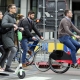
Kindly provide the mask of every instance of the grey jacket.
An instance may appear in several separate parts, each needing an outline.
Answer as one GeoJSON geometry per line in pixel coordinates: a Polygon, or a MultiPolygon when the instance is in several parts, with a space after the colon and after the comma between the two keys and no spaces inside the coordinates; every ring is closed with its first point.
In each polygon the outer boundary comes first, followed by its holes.
{"type": "Polygon", "coordinates": [[[13,14],[8,13],[6,14],[5,14],[2,20],[2,27],[10,30],[6,33],[2,35],[2,38],[3,44],[5,48],[9,48],[14,46],[14,37],[15,31],[14,33],[14,28],[13,24],[17,23],[16,22],[15,18],[13,14]]]}
{"type": "Polygon", "coordinates": [[[58,37],[61,37],[66,35],[73,36],[75,35],[71,32],[71,28],[72,29],[79,34],[80,34],[80,30],[79,30],[75,27],[71,21],[69,21],[66,17],[62,19],[59,26],[58,33],[58,37]]]}

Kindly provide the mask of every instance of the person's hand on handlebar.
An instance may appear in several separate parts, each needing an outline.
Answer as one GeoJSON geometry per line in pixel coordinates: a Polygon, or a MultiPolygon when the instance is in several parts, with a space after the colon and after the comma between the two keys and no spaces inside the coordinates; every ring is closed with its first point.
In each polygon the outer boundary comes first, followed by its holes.
{"type": "Polygon", "coordinates": [[[80,39],[80,36],[76,35],[74,35],[75,38],[80,39]]]}
{"type": "Polygon", "coordinates": [[[44,37],[41,36],[40,39],[44,40],[44,37]]]}
{"type": "Polygon", "coordinates": [[[18,27],[20,31],[24,31],[24,28],[22,27],[18,27]]]}
{"type": "MultiPolygon", "coordinates": [[[[38,37],[37,39],[34,35],[32,38],[34,40],[38,40],[38,37]]],[[[41,36],[40,39],[44,40],[44,37],[41,36]]]]}
{"type": "Polygon", "coordinates": [[[19,27],[15,24],[12,26],[14,26],[14,30],[15,32],[18,28],[19,27]]]}

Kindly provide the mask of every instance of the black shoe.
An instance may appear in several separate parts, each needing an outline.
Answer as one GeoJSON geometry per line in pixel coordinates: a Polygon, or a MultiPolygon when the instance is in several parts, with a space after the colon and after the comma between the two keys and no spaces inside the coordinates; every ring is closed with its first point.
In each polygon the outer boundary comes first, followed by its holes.
{"type": "Polygon", "coordinates": [[[9,68],[11,67],[7,66],[6,66],[5,71],[10,72],[16,72],[13,70],[9,68]]]}

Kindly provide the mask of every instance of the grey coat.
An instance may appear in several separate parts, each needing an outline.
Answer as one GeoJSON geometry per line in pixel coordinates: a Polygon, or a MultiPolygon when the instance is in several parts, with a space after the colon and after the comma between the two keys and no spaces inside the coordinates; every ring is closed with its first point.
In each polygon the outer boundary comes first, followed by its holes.
{"type": "Polygon", "coordinates": [[[16,22],[15,18],[13,14],[7,13],[9,14],[6,14],[3,18],[2,23],[2,27],[10,30],[6,33],[2,35],[2,39],[4,47],[7,48],[14,47],[15,46],[14,43],[14,37],[15,31],[14,33],[14,28],[13,24],[17,23],[16,22]]]}

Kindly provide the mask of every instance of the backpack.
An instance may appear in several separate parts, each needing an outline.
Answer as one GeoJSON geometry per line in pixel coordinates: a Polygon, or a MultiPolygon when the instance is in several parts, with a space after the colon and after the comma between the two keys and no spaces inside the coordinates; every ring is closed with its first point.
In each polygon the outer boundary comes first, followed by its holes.
{"type": "Polygon", "coordinates": [[[4,28],[1,26],[1,22],[0,24],[0,33],[3,34],[7,33],[10,29],[11,31],[11,28],[4,28]]]}

